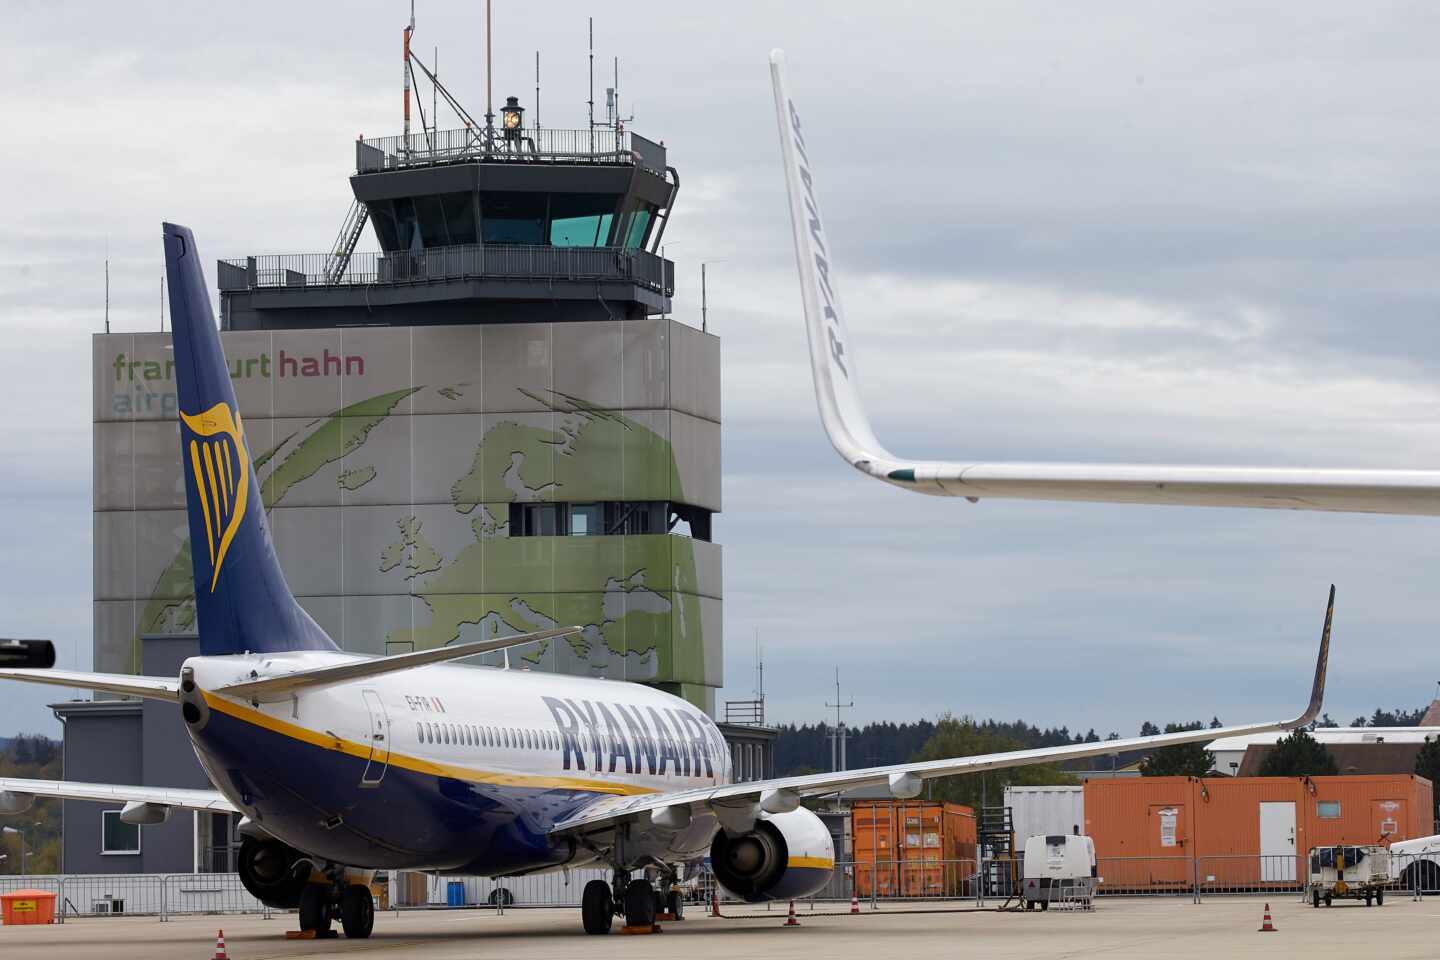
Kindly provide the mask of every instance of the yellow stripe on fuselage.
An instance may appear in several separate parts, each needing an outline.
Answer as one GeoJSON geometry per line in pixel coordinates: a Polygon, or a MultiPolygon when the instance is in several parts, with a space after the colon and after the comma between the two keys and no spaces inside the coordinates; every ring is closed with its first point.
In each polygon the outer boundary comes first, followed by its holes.
{"type": "MultiPolygon", "coordinates": [[[[422,774],[491,785],[548,789],[565,789],[617,795],[644,795],[660,792],[654,788],[574,777],[559,777],[480,770],[399,754],[391,749],[388,764],[422,774]]],[[[367,745],[310,730],[202,690],[205,701],[211,708],[236,719],[287,737],[325,749],[368,760],[372,749],[367,745]]]]}

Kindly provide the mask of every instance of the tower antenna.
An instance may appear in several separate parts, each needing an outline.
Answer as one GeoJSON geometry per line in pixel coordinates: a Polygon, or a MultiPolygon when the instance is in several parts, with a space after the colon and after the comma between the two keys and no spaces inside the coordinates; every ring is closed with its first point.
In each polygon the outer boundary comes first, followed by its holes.
{"type": "Polygon", "coordinates": [[[415,27],[414,0],[411,0],[411,13],[410,20],[403,33],[403,90],[404,94],[403,115],[403,149],[407,155],[409,151],[411,86],[410,43],[415,27]]]}
{"type": "Polygon", "coordinates": [[[850,735],[841,717],[841,710],[855,707],[853,700],[847,703],[840,700],[840,687],[838,665],[835,670],[836,702],[832,704],[827,701],[825,707],[834,708],[836,713],[836,721],[834,730],[831,736],[832,744],[832,765],[837,772],[847,769],[846,748],[846,743],[850,735]]]}
{"type": "Polygon", "coordinates": [[[540,98],[541,94],[540,73],[540,53],[537,49],[535,56],[535,78],[536,82],[535,93],[534,120],[534,129],[538,130],[541,129],[540,116],[540,98]]]}
{"type": "Polygon", "coordinates": [[[486,104],[487,108],[485,116],[486,121],[487,149],[494,138],[493,118],[492,71],[491,8],[491,0],[486,0],[486,104]]]}
{"type": "Polygon", "coordinates": [[[594,151],[594,58],[593,35],[593,17],[589,17],[589,52],[588,56],[589,70],[589,94],[587,102],[588,112],[588,124],[590,132],[592,155],[594,151]]]}
{"type": "MultiPolygon", "coordinates": [[[[107,255],[105,262],[105,290],[104,313],[105,331],[107,334],[111,332],[109,314],[110,296],[109,259],[107,255]]],[[[108,237],[107,239],[107,248],[108,246],[108,237]]]]}

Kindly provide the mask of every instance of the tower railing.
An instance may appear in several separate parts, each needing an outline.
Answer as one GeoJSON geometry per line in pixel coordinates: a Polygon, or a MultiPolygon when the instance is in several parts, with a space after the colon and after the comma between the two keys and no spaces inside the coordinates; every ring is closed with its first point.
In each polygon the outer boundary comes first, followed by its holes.
{"type": "Polygon", "coordinates": [[[576,247],[505,244],[479,244],[432,248],[416,252],[366,252],[352,255],[343,273],[334,273],[334,255],[327,253],[258,256],[220,261],[218,276],[220,289],[301,288],[415,284],[473,279],[531,279],[634,282],[668,296],[673,295],[674,263],[646,251],[615,247],[576,247]]]}
{"type": "Polygon", "coordinates": [[[362,137],[356,141],[356,171],[363,174],[414,167],[463,162],[538,162],[603,164],[640,166],[662,176],[666,166],[666,147],[631,132],[606,127],[592,130],[547,128],[538,130],[499,131],[492,137],[482,130],[467,128],[367,139],[362,137]]]}

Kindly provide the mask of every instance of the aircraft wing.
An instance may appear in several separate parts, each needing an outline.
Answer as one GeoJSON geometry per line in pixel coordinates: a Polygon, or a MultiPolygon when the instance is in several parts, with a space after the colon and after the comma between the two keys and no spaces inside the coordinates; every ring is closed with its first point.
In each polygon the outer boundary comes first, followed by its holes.
{"type": "Polygon", "coordinates": [[[447,646],[382,657],[358,659],[353,661],[246,681],[217,688],[215,692],[256,701],[287,699],[295,690],[303,687],[352,681],[407,670],[434,663],[454,660],[580,633],[583,627],[570,626],[506,637],[447,646]]]}
{"type": "Polygon", "coordinates": [[[875,767],[635,796],[602,798],[552,828],[552,832],[584,832],[609,828],[617,823],[676,807],[692,812],[703,809],[715,814],[722,824],[736,823],[744,831],[760,810],[776,814],[795,808],[803,798],[826,795],[860,787],[886,785],[897,798],[918,797],[924,780],[988,770],[1055,762],[1282,730],[1290,731],[1313,722],[1321,710],[1326,676],[1335,591],[1331,586],[1309,703],[1302,714],[1291,720],[1196,730],[1141,737],[875,767]]]}
{"type": "Polygon", "coordinates": [[[97,783],[10,778],[0,778],[0,810],[25,809],[24,801],[36,797],[111,802],[119,804],[144,804],[196,811],[241,812],[218,791],[161,787],[133,786],[97,783]]]}
{"type": "Polygon", "coordinates": [[[814,384],[821,421],[833,446],[847,463],[869,476],[912,491],[943,496],[1127,503],[1242,507],[1440,516],[1440,471],[1265,468],[1129,464],[910,460],[891,454],[875,436],[858,393],[856,360],[838,295],[832,251],[816,197],[814,171],[798,111],[788,91],[783,51],[771,53],[771,69],[814,384]]]}
{"type": "Polygon", "coordinates": [[[10,679],[25,682],[73,688],[79,688],[117,694],[125,696],[179,702],[179,683],[177,679],[167,678],[97,673],[48,669],[0,669],[0,679],[10,679]]]}

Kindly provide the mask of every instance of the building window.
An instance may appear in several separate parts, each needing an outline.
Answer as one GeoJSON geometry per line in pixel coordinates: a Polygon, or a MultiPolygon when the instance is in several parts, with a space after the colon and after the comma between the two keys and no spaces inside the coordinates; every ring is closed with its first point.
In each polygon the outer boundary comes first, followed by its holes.
{"type": "Polygon", "coordinates": [[[120,818],[121,811],[117,810],[102,811],[102,855],[134,855],[141,853],[140,838],[140,826],[123,822],[120,818]]]}
{"type": "Polygon", "coordinates": [[[605,507],[598,503],[581,503],[570,506],[570,518],[569,533],[573,536],[592,536],[606,533],[603,516],[605,507]]]}
{"type": "Polygon", "coordinates": [[[559,529],[559,505],[551,503],[510,504],[510,535],[526,537],[533,536],[556,536],[559,529]]]}
{"type": "Polygon", "coordinates": [[[1321,819],[1341,819],[1341,804],[1337,801],[1317,801],[1317,816],[1321,819]]]}

